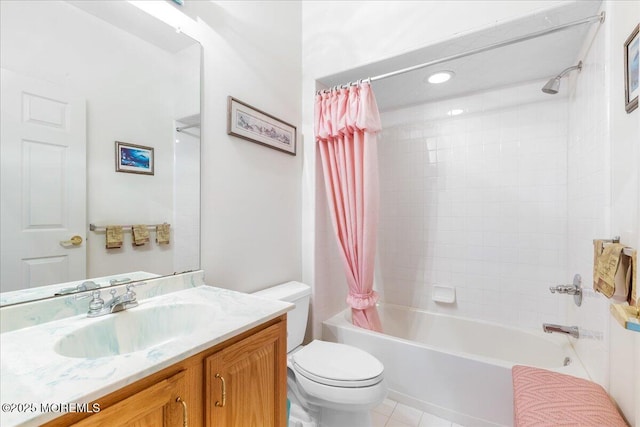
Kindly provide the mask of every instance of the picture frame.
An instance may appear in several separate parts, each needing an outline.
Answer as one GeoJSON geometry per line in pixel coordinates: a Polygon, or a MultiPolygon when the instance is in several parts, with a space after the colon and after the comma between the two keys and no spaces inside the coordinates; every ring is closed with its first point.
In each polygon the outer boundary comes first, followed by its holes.
{"type": "Polygon", "coordinates": [[[627,113],[630,113],[638,107],[638,101],[640,90],[639,78],[640,60],[640,24],[638,24],[631,33],[624,43],[624,65],[625,109],[627,113]]]}
{"type": "Polygon", "coordinates": [[[115,143],[115,156],[116,172],[132,173],[137,174],[154,175],[154,149],[155,148],[117,141],[115,143]]]}
{"type": "Polygon", "coordinates": [[[257,109],[229,95],[228,101],[227,134],[234,136],[262,145],[284,152],[291,155],[296,155],[297,131],[296,127],[265,112],[257,109]]]}

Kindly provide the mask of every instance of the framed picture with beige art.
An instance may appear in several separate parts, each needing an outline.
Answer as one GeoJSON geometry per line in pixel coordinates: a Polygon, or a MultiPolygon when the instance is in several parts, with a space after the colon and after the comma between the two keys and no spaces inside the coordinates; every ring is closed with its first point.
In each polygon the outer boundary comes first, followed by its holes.
{"type": "Polygon", "coordinates": [[[296,127],[277,118],[263,111],[261,111],[239,100],[229,96],[228,101],[227,133],[234,136],[266,146],[296,156],[296,127]]]}
{"type": "Polygon", "coordinates": [[[638,99],[640,91],[640,36],[639,32],[640,28],[640,24],[638,24],[624,43],[624,56],[625,100],[625,108],[628,114],[638,107],[638,99]]]}

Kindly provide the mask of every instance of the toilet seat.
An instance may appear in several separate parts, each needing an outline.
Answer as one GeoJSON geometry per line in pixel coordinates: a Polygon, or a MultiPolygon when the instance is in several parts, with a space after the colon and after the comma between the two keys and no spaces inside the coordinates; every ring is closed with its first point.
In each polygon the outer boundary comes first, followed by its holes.
{"type": "Polygon", "coordinates": [[[382,382],[384,368],[382,363],[365,351],[348,345],[315,340],[292,355],[292,362],[293,368],[297,373],[310,380],[326,386],[345,388],[354,388],[369,387],[382,382]]]}

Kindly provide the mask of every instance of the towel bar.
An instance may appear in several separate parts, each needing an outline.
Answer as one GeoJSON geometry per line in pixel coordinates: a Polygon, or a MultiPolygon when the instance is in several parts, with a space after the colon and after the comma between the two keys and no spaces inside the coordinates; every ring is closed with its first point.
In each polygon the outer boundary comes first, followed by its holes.
{"type": "Polygon", "coordinates": [[[594,244],[597,240],[601,240],[602,242],[609,243],[619,243],[620,241],[620,236],[615,236],[611,239],[594,239],[593,242],[594,244]]]}
{"type": "MultiPolygon", "coordinates": [[[[106,231],[106,226],[98,226],[94,224],[89,224],[89,227],[90,231],[95,231],[93,232],[102,231],[106,231]]],[[[131,231],[133,225],[119,225],[122,227],[123,231],[131,231]]],[[[147,225],[148,230],[154,230],[159,226],[164,225],[162,224],[155,224],[151,225],[147,225]]]]}
{"type": "MultiPolygon", "coordinates": [[[[600,239],[602,242],[607,243],[620,243],[620,236],[615,236],[611,239],[600,239]]],[[[623,250],[623,254],[627,256],[631,257],[635,251],[636,250],[630,247],[625,247],[623,250]]],[[[593,241],[594,245],[596,241],[596,239],[595,238],[593,241]]]]}

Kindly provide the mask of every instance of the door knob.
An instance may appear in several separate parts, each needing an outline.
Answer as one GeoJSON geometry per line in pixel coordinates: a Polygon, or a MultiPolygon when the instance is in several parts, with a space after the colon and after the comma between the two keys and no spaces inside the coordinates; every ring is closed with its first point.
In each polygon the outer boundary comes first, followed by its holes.
{"type": "Polygon", "coordinates": [[[82,237],[78,235],[73,235],[70,240],[64,241],[60,241],[60,245],[63,246],[77,246],[81,245],[83,241],[82,237]]]}

